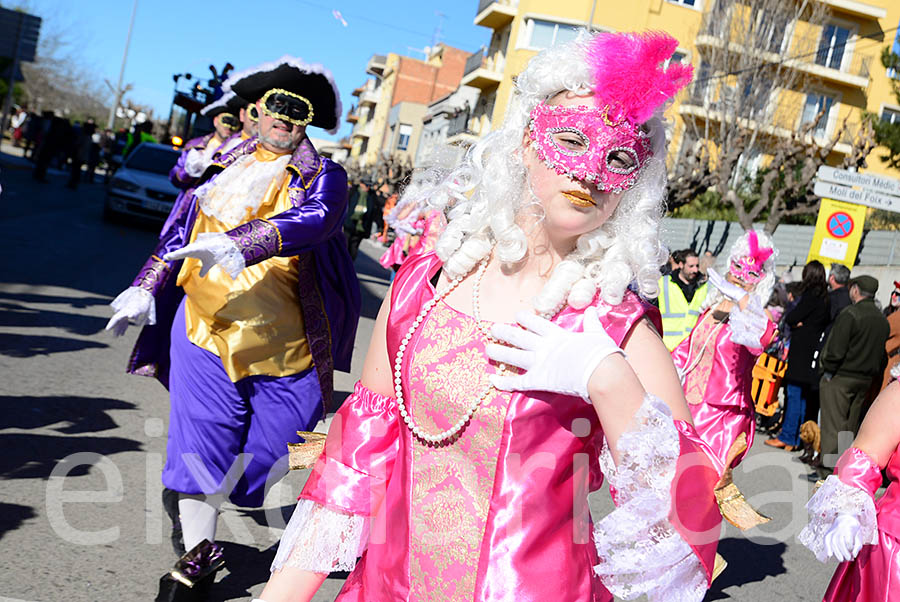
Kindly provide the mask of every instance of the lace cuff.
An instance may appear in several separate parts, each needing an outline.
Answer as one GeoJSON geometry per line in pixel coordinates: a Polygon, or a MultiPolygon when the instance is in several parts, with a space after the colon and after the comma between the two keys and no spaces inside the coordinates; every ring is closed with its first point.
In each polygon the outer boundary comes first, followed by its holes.
{"type": "Polygon", "coordinates": [[[234,280],[246,266],[244,258],[241,251],[235,244],[232,238],[226,234],[220,233],[200,233],[197,237],[197,242],[202,242],[208,245],[208,249],[213,255],[217,264],[234,280]]]}
{"type": "Polygon", "coordinates": [[[646,593],[650,601],[674,600],[699,602],[705,596],[707,581],[703,567],[690,546],[679,534],[668,519],[672,495],[672,485],[680,452],[680,440],[668,406],[656,397],[648,394],[635,416],[631,428],[619,438],[618,445],[621,459],[617,467],[605,442],[598,461],[615,494],[616,509],[596,524],[594,538],[601,561],[594,569],[604,584],[616,596],[628,601],[646,593]]]}
{"type": "Polygon", "coordinates": [[[736,303],[728,316],[731,329],[731,338],[734,343],[751,348],[760,348],[762,339],[767,329],[768,319],[756,300],[752,298],[746,309],[742,311],[736,303]]]}
{"type": "Polygon", "coordinates": [[[234,244],[239,251],[245,265],[252,265],[279,254],[282,249],[282,240],[281,235],[277,227],[269,221],[264,219],[255,219],[231,230],[225,234],[234,244]]]}
{"type": "Polygon", "coordinates": [[[853,516],[861,524],[860,535],[865,544],[877,544],[877,520],[876,511],[872,497],[866,492],[858,488],[843,483],[838,476],[830,475],[806,505],[810,521],[799,534],[797,540],[812,551],[820,562],[826,562],[828,558],[824,545],[824,537],[839,514],[846,514],[853,516]]]}
{"type": "Polygon", "coordinates": [[[367,538],[366,530],[367,522],[364,516],[339,513],[311,500],[301,498],[298,503],[281,539],[276,556],[271,566],[271,572],[287,567],[294,567],[317,573],[329,573],[335,571],[349,571],[353,569],[364,548],[367,538]]]}

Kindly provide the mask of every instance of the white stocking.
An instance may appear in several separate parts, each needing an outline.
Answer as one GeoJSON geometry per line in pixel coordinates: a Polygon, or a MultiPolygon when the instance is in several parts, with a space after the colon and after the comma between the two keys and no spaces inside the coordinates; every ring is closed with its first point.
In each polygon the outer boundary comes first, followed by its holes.
{"type": "Polygon", "coordinates": [[[215,538],[218,509],[222,501],[220,496],[191,495],[181,493],[179,497],[178,505],[183,535],[185,550],[189,551],[204,539],[214,542],[215,538]]]}

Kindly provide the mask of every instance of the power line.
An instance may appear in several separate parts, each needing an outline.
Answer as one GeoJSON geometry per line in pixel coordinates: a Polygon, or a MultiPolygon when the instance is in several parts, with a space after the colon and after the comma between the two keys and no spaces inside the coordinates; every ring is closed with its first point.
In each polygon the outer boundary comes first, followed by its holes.
{"type": "MultiPolygon", "coordinates": [[[[347,18],[368,23],[382,27],[426,38],[430,40],[435,36],[434,32],[428,33],[403,27],[390,23],[379,21],[363,15],[356,14],[352,14],[341,11],[342,15],[347,18]]],[[[332,13],[333,8],[328,6],[307,0],[298,0],[299,3],[332,13]]],[[[450,40],[451,44],[457,47],[462,47],[466,45],[458,41],[450,40]]]]}

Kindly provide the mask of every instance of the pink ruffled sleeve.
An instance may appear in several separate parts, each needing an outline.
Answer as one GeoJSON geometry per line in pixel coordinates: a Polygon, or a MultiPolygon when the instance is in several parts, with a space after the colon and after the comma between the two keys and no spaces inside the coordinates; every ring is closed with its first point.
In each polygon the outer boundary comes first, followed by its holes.
{"type": "Polygon", "coordinates": [[[874,502],[874,495],[882,481],[880,468],[874,460],[859,448],[852,447],[843,453],[836,466],[835,473],[827,478],[824,483],[807,503],[808,523],[798,536],[798,540],[815,554],[818,560],[825,562],[829,555],[824,544],[825,536],[839,515],[852,515],[859,523],[861,528],[860,535],[865,543],[872,544],[877,541],[877,514],[874,502]]]}
{"type": "Polygon", "coordinates": [[[357,383],[353,393],[344,403],[334,417],[326,441],[324,452],[318,460],[300,496],[337,511],[370,517],[375,514],[383,499],[399,448],[399,423],[396,399],[378,394],[357,383]]]}

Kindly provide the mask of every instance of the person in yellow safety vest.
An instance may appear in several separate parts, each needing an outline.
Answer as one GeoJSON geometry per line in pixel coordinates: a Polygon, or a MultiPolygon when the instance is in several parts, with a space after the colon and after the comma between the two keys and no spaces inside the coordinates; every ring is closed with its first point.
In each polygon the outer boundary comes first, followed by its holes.
{"type": "Polygon", "coordinates": [[[663,326],[663,342],[671,352],[692,330],[701,312],[700,308],[707,295],[707,283],[699,284],[699,257],[694,251],[688,250],[683,252],[684,262],[681,268],[661,277],[659,283],[659,295],[658,300],[663,326]]]}

